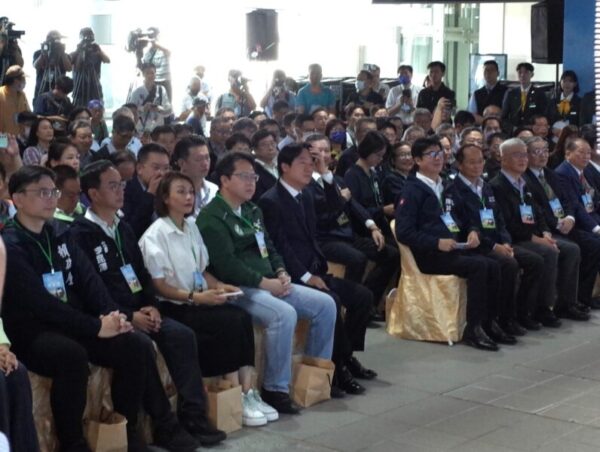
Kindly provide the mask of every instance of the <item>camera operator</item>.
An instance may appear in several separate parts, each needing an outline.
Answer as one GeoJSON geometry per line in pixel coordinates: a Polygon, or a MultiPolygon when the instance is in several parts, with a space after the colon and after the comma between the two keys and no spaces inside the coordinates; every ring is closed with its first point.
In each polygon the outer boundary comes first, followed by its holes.
{"type": "Polygon", "coordinates": [[[273,79],[271,85],[260,103],[261,106],[269,117],[273,118],[273,105],[278,101],[285,101],[292,110],[295,108],[295,99],[296,97],[294,93],[285,87],[286,76],[285,72],[281,70],[274,70],[273,79]]]}
{"type": "Polygon", "coordinates": [[[0,84],[2,84],[5,74],[9,67],[14,66],[18,66],[23,67],[24,63],[21,50],[18,44],[17,39],[21,37],[24,33],[23,31],[17,31],[13,29],[13,23],[9,22],[8,17],[0,17],[0,84]]]}
{"type": "Polygon", "coordinates": [[[144,63],[142,66],[142,72],[144,80],[143,84],[132,92],[127,102],[137,105],[139,113],[139,119],[144,131],[150,132],[157,126],[165,125],[165,119],[171,115],[172,110],[169,98],[167,93],[165,87],[157,83],[155,79],[156,75],[156,67],[151,63],[144,63]]]}
{"type": "Polygon", "coordinates": [[[247,84],[249,80],[243,77],[242,76],[242,72],[238,70],[230,70],[228,78],[230,84],[230,88],[229,92],[220,95],[216,103],[216,109],[217,111],[223,108],[232,108],[237,118],[248,116],[256,107],[256,102],[250,93],[249,93],[247,84]]]}
{"type": "Polygon", "coordinates": [[[25,111],[30,111],[29,105],[24,91],[26,84],[25,74],[20,66],[15,65],[8,68],[4,76],[3,84],[0,88],[0,133],[18,135],[21,130],[17,121],[18,114],[25,111]]]}
{"type": "Polygon", "coordinates": [[[100,80],[101,68],[101,63],[111,63],[109,58],[95,41],[95,35],[91,28],[87,27],[80,30],[80,42],[77,46],[76,50],[70,55],[73,66],[73,79],[74,83],[73,96],[73,102],[74,106],[86,106],[90,100],[103,98],[100,80]]]}
{"type": "Polygon", "coordinates": [[[142,64],[149,63],[153,64],[156,69],[156,83],[164,87],[170,100],[172,99],[172,91],[170,65],[169,61],[171,54],[170,50],[161,45],[158,41],[159,31],[158,27],[149,27],[148,32],[150,47],[143,56],[142,60],[142,64]]]}
{"type": "Polygon", "coordinates": [[[49,91],[55,80],[64,75],[72,70],[72,64],[69,56],[65,51],[65,45],[60,41],[63,37],[58,31],[54,30],[47,33],[46,39],[41,45],[41,49],[33,53],[33,65],[36,70],[36,83],[33,102],[35,106],[38,96],[49,91]]]}

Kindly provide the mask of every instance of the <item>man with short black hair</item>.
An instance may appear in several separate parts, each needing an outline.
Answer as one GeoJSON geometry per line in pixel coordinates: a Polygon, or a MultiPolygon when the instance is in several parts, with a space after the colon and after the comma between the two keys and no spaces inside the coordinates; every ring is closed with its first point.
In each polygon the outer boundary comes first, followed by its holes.
{"type": "Polygon", "coordinates": [[[259,178],[256,183],[256,187],[254,195],[252,199],[254,203],[269,189],[276,184],[279,177],[279,173],[277,163],[277,159],[278,151],[274,135],[268,131],[263,129],[258,131],[253,135],[251,143],[254,154],[256,158],[255,163],[255,169],[259,178]]]}
{"type": "Polygon", "coordinates": [[[258,126],[254,120],[248,117],[244,117],[236,120],[233,124],[232,129],[232,133],[241,133],[251,139],[253,134],[258,130],[258,126]]]}
{"type": "Polygon", "coordinates": [[[515,128],[529,123],[531,117],[535,114],[545,114],[547,107],[547,99],[543,91],[534,87],[531,81],[534,74],[534,66],[530,63],[526,62],[522,62],[518,64],[516,69],[520,86],[507,91],[503,100],[502,109],[502,118],[510,123],[515,128]]]}
{"type": "Polygon", "coordinates": [[[446,86],[442,81],[446,71],[446,65],[440,61],[433,61],[428,64],[427,68],[430,82],[430,86],[421,90],[419,93],[416,108],[426,108],[433,114],[440,100],[443,99],[446,104],[446,108],[450,109],[456,105],[455,92],[446,86]]]}
{"type": "Polygon", "coordinates": [[[168,317],[163,317],[159,311],[151,276],[146,268],[136,237],[127,222],[119,218],[117,214],[123,205],[124,184],[116,167],[108,161],[98,161],[87,167],[81,177],[83,191],[92,203],[83,217],[78,218],[70,229],[71,239],[78,243],[91,262],[96,272],[102,279],[120,310],[138,331],[145,333],[155,342],[164,357],[178,393],[178,416],[181,424],[204,445],[216,444],[226,438],[224,433],[210,428],[206,417],[207,405],[206,395],[200,382],[202,377],[197,357],[195,331],[168,317]]]}
{"type": "Polygon", "coordinates": [[[346,171],[359,159],[358,150],[358,146],[362,141],[368,132],[372,130],[377,130],[377,127],[375,119],[366,117],[358,120],[355,126],[355,131],[356,145],[351,146],[343,151],[338,161],[335,172],[336,176],[344,177],[346,171]]]}
{"type": "Polygon", "coordinates": [[[484,111],[489,105],[494,105],[501,108],[502,104],[507,88],[505,85],[501,85],[498,81],[499,73],[499,68],[496,60],[488,60],[483,63],[483,74],[485,82],[484,86],[474,91],[469,100],[468,109],[475,117],[477,124],[481,124],[483,119],[484,111]]]}
{"type": "Polygon", "coordinates": [[[34,105],[34,113],[42,116],[53,117],[58,117],[57,119],[67,122],[67,119],[73,108],[73,106],[68,96],[73,89],[73,80],[67,76],[62,76],[55,80],[50,91],[43,93],[38,96],[34,105]]]}
{"type": "Polygon", "coordinates": [[[232,127],[233,121],[231,121],[226,117],[216,117],[211,121],[210,128],[210,135],[208,143],[211,156],[211,163],[210,174],[214,170],[215,166],[226,154],[225,143],[232,133],[232,127]]]}
{"type": "Polygon", "coordinates": [[[170,169],[170,157],[165,148],[155,143],[152,143],[142,146],[138,154],[138,159],[136,167],[136,175],[126,184],[123,211],[125,220],[130,224],[138,240],[153,221],[154,215],[154,198],[159,184],[162,178],[170,169]]]}
{"type": "Polygon", "coordinates": [[[173,156],[174,148],[176,143],[176,139],[175,132],[172,126],[168,125],[161,125],[163,126],[158,126],[153,129],[150,136],[153,142],[162,146],[166,149],[170,156],[173,156]]]}
{"type": "Polygon", "coordinates": [[[331,358],[336,312],[335,301],[326,294],[300,285],[292,284],[282,259],[273,245],[265,228],[262,211],[249,200],[253,197],[257,177],[252,156],[237,152],[226,155],[216,168],[220,189],[219,193],[198,216],[197,223],[209,253],[211,273],[221,281],[240,286],[245,296],[229,301],[250,313],[256,322],[264,326],[265,360],[262,394],[262,400],[281,413],[298,414],[299,410],[289,397],[289,385],[291,377],[292,342],[297,318],[310,319],[310,325],[305,354],[326,359],[331,358]]]}
{"type": "Polygon", "coordinates": [[[212,182],[206,180],[210,166],[210,154],[206,140],[202,137],[194,136],[180,140],[175,147],[175,151],[173,155],[173,160],[181,172],[192,180],[196,192],[193,216],[196,218],[200,212],[215,196],[218,190],[218,186],[212,182]]]}
{"type": "Polygon", "coordinates": [[[142,130],[147,131],[151,131],[157,126],[164,125],[166,120],[172,113],[171,101],[168,94],[167,89],[156,81],[156,68],[154,64],[150,63],[144,63],[141,68],[142,74],[144,79],[143,84],[134,90],[130,95],[127,101],[136,104],[140,113],[139,118],[142,130]]]}
{"type": "Polygon", "coordinates": [[[390,116],[397,116],[401,118],[404,125],[410,125],[413,121],[412,113],[414,112],[420,89],[418,86],[412,83],[413,69],[411,65],[403,64],[398,67],[398,76],[399,84],[391,89],[388,95],[385,105],[390,116]]]}
{"type": "Polygon", "coordinates": [[[305,189],[312,179],[313,157],[307,144],[297,143],[285,147],[279,154],[278,169],[281,176],[277,184],[267,191],[259,200],[259,205],[264,213],[265,225],[276,247],[280,251],[293,282],[317,289],[331,296],[336,302],[338,313],[336,324],[332,359],[337,366],[332,384],[338,389],[350,394],[360,394],[366,390],[352,377],[372,379],[377,376],[376,372],[364,368],[353,355],[353,351],[364,351],[366,330],[373,301],[373,294],[365,287],[349,280],[337,278],[327,273],[327,261],[316,240],[316,216],[311,192],[305,189]],[[339,313],[341,306],[347,308],[344,320],[339,313]]]}
{"type": "Polygon", "coordinates": [[[89,370],[88,361],[113,370],[111,394],[115,411],[126,416],[128,448],[134,451],[146,450],[137,427],[138,415],[142,407],[154,419],[154,444],[173,451],[192,452],[199,444],[181,428],[172,412],[158,373],[153,345],[148,337],[135,331],[111,298],[109,293],[82,250],[66,234],[57,237],[52,227],[46,223],[54,213],[59,192],[55,187],[53,171],[39,166],[24,166],[13,175],[9,184],[9,192],[18,211],[13,222],[2,231],[8,251],[7,280],[3,311],[7,329],[15,350],[31,371],[52,379],[51,405],[58,438],[63,451],[89,451],[83,432],[82,420],[86,401],[89,370]]]}
{"type": "Polygon", "coordinates": [[[106,160],[119,151],[128,150],[129,145],[135,133],[135,123],[130,117],[121,115],[116,117],[113,122],[112,132],[110,140],[99,149],[92,154],[91,161],[106,160]]]}
{"type": "Polygon", "coordinates": [[[78,216],[82,216],[85,212],[85,207],[79,202],[81,191],[79,176],[77,172],[73,167],[66,165],[59,165],[52,168],[56,176],[56,188],[62,192],[57,202],[57,206],[52,224],[57,234],[58,235],[67,230],[78,216]]]}

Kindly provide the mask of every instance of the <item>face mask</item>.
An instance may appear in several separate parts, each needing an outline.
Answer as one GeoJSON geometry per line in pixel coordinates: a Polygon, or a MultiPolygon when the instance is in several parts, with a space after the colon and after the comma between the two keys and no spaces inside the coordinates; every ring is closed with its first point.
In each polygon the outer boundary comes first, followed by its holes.
{"type": "Polygon", "coordinates": [[[355,83],[356,89],[358,91],[362,91],[365,87],[365,82],[361,80],[357,80],[355,83]]]}
{"type": "Polygon", "coordinates": [[[346,137],[346,132],[344,131],[334,131],[330,136],[331,141],[334,143],[339,144],[343,144],[344,141],[346,137]]]}
{"type": "Polygon", "coordinates": [[[400,75],[398,79],[400,84],[405,85],[409,84],[410,82],[410,81],[409,77],[405,75],[400,75]]]}

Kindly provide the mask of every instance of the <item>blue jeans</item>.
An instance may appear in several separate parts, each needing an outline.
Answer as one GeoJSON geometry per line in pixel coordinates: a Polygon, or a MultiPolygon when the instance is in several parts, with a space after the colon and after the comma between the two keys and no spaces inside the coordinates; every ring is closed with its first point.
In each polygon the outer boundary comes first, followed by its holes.
{"type": "Polygon", "coordinates": [[[229,301],[245,310],[252,316],[254,321],[264,327],[265,363],[263,382],[263,387],[269,391],[288,392],[291,375],[291,360],[294,334],[297,318],[310,320],[310,327],[305,350],[306,355],[327,359],[331,359],[333,343],[333,335],[336,318],[336,306],[332,297],[315,289],[293,284],[290,295],[283,298],[278,298],[272,295],[268,291],[257,288],[242,287],[245,296],[229,301]]]}

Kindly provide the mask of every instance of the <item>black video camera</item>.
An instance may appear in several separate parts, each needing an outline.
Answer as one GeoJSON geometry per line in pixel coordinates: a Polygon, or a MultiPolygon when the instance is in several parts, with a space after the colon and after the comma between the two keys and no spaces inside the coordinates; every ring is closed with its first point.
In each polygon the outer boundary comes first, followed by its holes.
{"type": "Polygon", "coordinates": [[[8,41],[15,41],[21,38],[26,32],[22,30],[14,30],[14,23],[9,21],[8,17],[0,17],[0,35],[5,35],[8,41]]]}
{"type": "Polygon", "coordinates": [[[58,39],[49,39],[41,44],[41,50],[46,53],[49,57],[61,55],[65,53],[65,45],[58,39]]]}
{"type": "Polygon", "coordinates": [[[143,31],[139,27],[138,29],[131,31],[128,36],[127,43],[127,51],[132,53],[136,52],[140,52],[151,40],[155,40],[157,36],[157,32],[156,29],[150,29],[143,31]]]}

